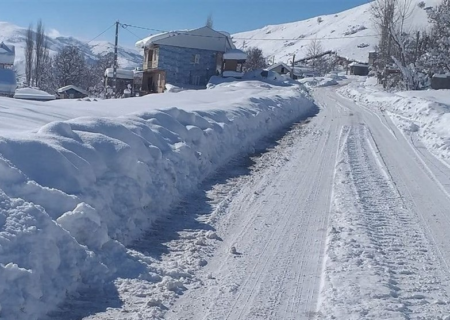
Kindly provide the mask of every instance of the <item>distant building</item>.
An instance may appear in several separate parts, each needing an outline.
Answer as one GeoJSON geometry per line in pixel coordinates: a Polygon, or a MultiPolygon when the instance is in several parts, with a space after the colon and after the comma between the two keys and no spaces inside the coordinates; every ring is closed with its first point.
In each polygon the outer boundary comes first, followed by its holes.
{"type": "Polygon", "coordinates": [[[15,47],[12,45],[7,45],[2,42],[0,44],[0,95],[13,96],[17,86],[15,73],[13,69],[15,57],[15,47]]]}
{"type": "Polygon", "coordinates": [[[268,66],[265,70],[277,72],[278,74],[283,75],[290,74],[291,70],[291,67],[286,64],[282,62],[268,66]]]}
{"type": "MultiPolygon", "coordinates": [[[[302,65],[296,65],[294,68],[292,77],[295,81],[295,79],[299,79],[307,77],[311,77],[318,76],[318,73],[314,71],[311,67],[309,67],[302,65]]],[[[282,62],[269,66],[265,70],[277,72],[278,74],[283,75],[291,76],[291,73],[292,67],[282,62]]]]}
{"type": "Polygon", "coordinates": [[[89,95],[87,91],[73,85],[68,85],[57,90],[58,96],[61,99],[73,99],[84,98],[88,96],[89,95]]]}
{"type": "MultiPolygon", "coordinates": [[[[116,69],[116,94],[122,96],[125,90],[128,90],[128,86],[134,87],[135,74],[135,70],[120,69],[116,69]]],[[[113,68],[107,68],[104,75],[105,77],[105,86],[111,90],[114,86],[114,79],[113,68]]],[[[107,88],[107,95],[113,92],[108,92],[107,88]]]]}
{"type": "Polygon", "coordinates": [[[206,26],[192,30],[168,32],[150,36],[137,42],[136,46],[144,50],[144,56],[142,80],[142,91],[149,93],[154,93],[163,92],[165,87],[166,82],[179,87],[188,86],[205,86],[212,75],[220,75],[224,72],[236,72],[235,76],[241,74],[242,70],[238,70],[242,64],[243,59],[242,52],[239,54],[238,59],[231,59],[232,53],[231,51],[224,64],[224,54],[229,51],[236,49],[229,34],[228,33],[216,31],[206,26]]]}
{"type": "Polygon", "coordinates": [[[224,77],[228,77],[241,78],[244,74],[243,70],[243,66],[246,61],[247,57],[247,53],[243,52],[242,50],[236,49],[231,49],[223,54],[223,60],[221,68],[221,75],[224,77]]]}
{"type": "Polygon", "coordinates": [[[369,65],[367,64],[362,64],[360,63],[354,62],[350,64],[349,63],[350,73],[351,75],[366,76],[369,74],[369,65]]]}
{"type": "Polygon", "coordinates": [[[439,74],[434,74],[431,80],[431,88],[437,90],[446,89],[450,89],[450,74],[443,74],[445,75],[439,74]]]}

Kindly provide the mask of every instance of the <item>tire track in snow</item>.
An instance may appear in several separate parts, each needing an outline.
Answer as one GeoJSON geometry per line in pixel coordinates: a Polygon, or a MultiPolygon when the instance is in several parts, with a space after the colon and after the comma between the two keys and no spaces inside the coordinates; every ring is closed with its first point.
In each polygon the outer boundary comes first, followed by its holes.
{"type": "Polygon", "coordinates": [[[393,181],[379,158],[368,130],[364,125],[351,126],[337,170],[333,216],[330,223],[332,227],[329,238],[323,295],[319,319],[347,319],[351,318],[378,319],[421,319],[429,315],[447,317],[449,296],[442,285],[446,280],[439,267],[439,259],[434,254],[433,245],[428,241],[421,228],[417,216],[407,208],[393,181]]]}

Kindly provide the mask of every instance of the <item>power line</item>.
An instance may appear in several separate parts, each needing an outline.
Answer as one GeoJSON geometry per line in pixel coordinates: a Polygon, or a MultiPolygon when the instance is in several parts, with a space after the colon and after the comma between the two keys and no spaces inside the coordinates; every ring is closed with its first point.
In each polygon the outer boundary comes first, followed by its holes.
{"type": "MultiPolygon", "coordinates": [[[[256,38],[234,37],[230,36],[234,40],[242,40],[246,41],[250,40],[259,41],[302,41],[319,40],[317,41],[326,40],[330,40],[349,39],[356,38],[375,37],[380,35],[378,34],[371,34],[373,35],[347,36],[334,37],[314,38],[256,38]]],[[[134,28],[145,30],[154,31],[163,33],[167,33],[171,31],[158,29],[139,26],[132,25],[128,24],[122,24],[125,28],[129,27],[134,28]]],[[[216,36],[200,35],[192,34],[182,31],[178,31],[183,35],[199,37],[214,38],[223,38],[227,36],[216,36]]]]}
{"type": "Polygon", "coordinates": [[[115,26],[115,23],[112,24],[112,25],[108,27],[108,28],[98,35],[86,43],[88,44],[98,38],[102,35],[108,31],[114,26],[115,26]]]}
{"type": "Polygon", "coordinates": [[[304,41],[315,40],[319,41],[324,40],[336,40],[341,39],[358,38],[362,38],[380,36],[377,34],[373,34],[375,35],[354,36],[348,36],[334,37],[314,38],[243,38],[239,37],[239,38],[232,37],[233,40],[242,40],[246,41],[250,40],[259,41],[304,41]]]}
{"type": "Polygon", "coordinates": [[[127,28],[127,25],[121,24],[122,28],[134,36],[139,40],[143,39],[142,38],[142,37],[139,36],[134,33],[127,28]]]}

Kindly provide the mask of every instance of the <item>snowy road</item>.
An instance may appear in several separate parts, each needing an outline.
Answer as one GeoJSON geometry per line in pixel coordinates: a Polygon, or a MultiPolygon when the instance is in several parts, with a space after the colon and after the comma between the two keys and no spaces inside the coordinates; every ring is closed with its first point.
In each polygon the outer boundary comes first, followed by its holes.
{"type": "Polygon", "coordinates": [[[165,319],[332,319],[401,319],[446,318],[450,313],[450,269],[450,244],[446,233],[450,228],[450,169],[427,152],[415,137],[401,133],[382,111],[364,108],[336,94],[333,88],[322,88],[315,91],[316,100],[322,111],[306,125],[293,131],[281,141],[280,148],[265,155],[266,165],[235,185],[227,204],[211,221],[222,239],[199,273],[202,284],[191,287],[166,313],[165,319]],[[229,253],[233,245],[239,254],[229,253]]]}
{"type": "Polygon", "coordinates": [[[238,187],[239,191],[233,198],[223,215],[218,221],[217,232],[223,241],[208,265],[201,271],[205,280],[205,287],[187,292],[167,315],[167,319],[292,319],[307,318],[314,313],[320,282],[333,175],[339,130],[338,123],[329,120],[338,114],[332,108],[324,110],[322,114],[295,134],[291,133],[291,139],[282,141],[286,149],[281,151],[289,154],[277,161],[276,152],[271,152],[267,156],[272,165],[252,175],[250,179],[238,187]],[[236,247],[238,255],[229,254],[232,246],[236,247]]]}
{"type": "Polygon", "coordinates": [[[321,110],[315,117],[295,126],[267,151],[246,160],[238,159],[222,169],[179,205],[170,216],[155,223],[146,236],[128,248],[129,254],[147,266],[148,274],[129,279],[126,272],[114,282],[116,293],[108,297],[81,294],[79,298],[61,309],[51,320],[69,319],[103,320],[110,319],[225,320],[284,319],[450,319],[450,243],[447,235],[450,228],[450,166],[431,155],[413,132],[401,132],[382,109],[356,105],[353,101],[338,95],[334,87],[314,89],[314,97],[321,110]]]}

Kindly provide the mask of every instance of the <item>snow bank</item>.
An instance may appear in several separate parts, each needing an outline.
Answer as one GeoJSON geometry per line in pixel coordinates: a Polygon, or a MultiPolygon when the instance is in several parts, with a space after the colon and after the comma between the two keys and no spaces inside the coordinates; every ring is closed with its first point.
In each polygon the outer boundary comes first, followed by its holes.
{"type": "Polygon", "coordinates": [[[450,132],[448,129],[450,126],[450,90],[407,91],[407,92],[392,93],[384,92],[373,80],[369,80],[364,83],[356,82],[340,89],[340,93],[370,108],[375,108],[390,115],[392,120],[405,132],[413,132],[417,134],[428,150],[439,158],[450,164],[450,132]]]}
{"type": "MultiPolygon", "coordinates": [[[[7,319],[37,319],[53,308],[81,286],[99,285],[123,270],[138,269],[137,262],[127,257],[124,245],[142,235],[156,218],[166,212],[183,195],[195,188],[204,179],[233,156],[251,151],[259,139],[288,124],[311,115],[314,108],[306,92],[299,86],[277,87],[266,83],[240,81],[229,85],[226,91],[228,98],[239,97],[241,103],[229,106],[229,100],[224,100],[213,108],[186,111],[180,106],[114,117],[87,117],[48,123],[34,132],[11,132],[0,137],[0,317],[7,319]],[[254,93],[262,84],[264,88],[259,96],[254,93]]],[[[120,103],[122,111],[134,103],[156,101],[144,97],[104,103],[120,103]]],[[[206,90],[213,95],[224,88],[206,90]]],[[[99,102],[90,108],[98,108],[99,102]]],[[[158,95],[165,98],[173,95],[158,95]]]]}

